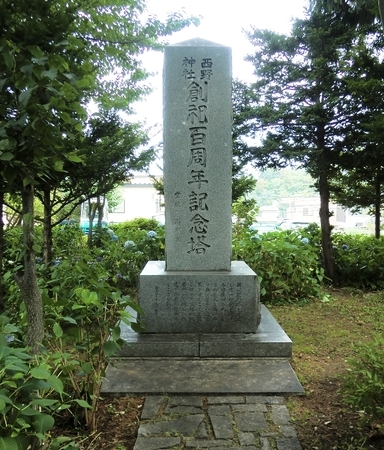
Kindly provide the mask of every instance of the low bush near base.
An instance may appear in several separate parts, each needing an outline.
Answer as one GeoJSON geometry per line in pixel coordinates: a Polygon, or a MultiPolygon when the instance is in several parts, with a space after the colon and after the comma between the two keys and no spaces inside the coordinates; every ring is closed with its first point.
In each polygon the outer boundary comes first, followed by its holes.
{"type": "Polygon", "coordinates": [[[348,361],[349,365],[348,373],[345,377],[343,392],[345,402],[350,405],[355,409],[362,412],[361,420],[363,424],[374,426],[379,426],[383,432],[384,430],[384,338],[378,335],[374,340],[368,343],[356,345],[356,356],[348,361]]]}
{"type": "Polygon", "coordinates": [[[261,285],[261,298],[264,303],[277,304],[307,301],[313,298],[322,298],[324,295],[322,291],[322,283],[324,276],[324,272],[319,263],[318,250],[310,244],[309,240],[298,232],[293,230],[270,232],[259,235],[258,233],[251,230],[244,230],[242,234],[234,241],[233,248],[234,259],[245,261],[257,274],[261,285]]]}

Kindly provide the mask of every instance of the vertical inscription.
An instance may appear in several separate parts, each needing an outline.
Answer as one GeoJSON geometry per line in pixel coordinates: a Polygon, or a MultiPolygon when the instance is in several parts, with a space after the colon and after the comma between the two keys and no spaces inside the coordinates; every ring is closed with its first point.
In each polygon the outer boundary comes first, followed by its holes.
{"type": "Polygon", "coordinates": [[[242,314],[241,307],[241,303],[243,296],[242,288],[242,284],[241,282],[237,282],[236,285],[236,309],[237,317],[241,318],[241,312],[242,314]]]}
{"type": "Polygon", "coordinates": [[[171,303],[172,300],[171,295],[170,283],[168,281],[165,286],[165,300],[164,304],[165,308],[165,311],[170,311],[171,303]]]}
{"type": "Polygon", "coordinates": [[[228,285],[228,290],[227,294],[228,300],[229,310],[231,317],[234,317],[235,310],[234,295],[233,283],[230,282],[228,285]]]}
{"type": "Polygon", "coordinates": [[[231,270],[231,180],[232,154],[231,136],[232,114],[230,64],[230,49],[204,40],[195,39],[165,48],[164,80],[164,189],[165,201],[168,206],[165,210],[166,232],[165,240],[166,254],[166,271],[176,271],[231,270]]]}
{"type": "Polygon", "coordinates": [[[206,175],[206,169],[210,162],[206,144],[207,135],[209,131],[208,105],[209,101],[209,85],[213,72],[213,58],[203,58],[198,60],[192,56],[185,56],[181,63],[181,75],[185,81],[186,85],[185,111],[186,119],[189,129],[189,145],[186,171],[188,171],[187,181],[189,230],[187,253],[192,254],[203,255],[210,249],[209,234],[210,213],[209,198],[207,190],[210,181],[206,175]]]}
{"type": "Polygon", "coordinates": [[[175,240],[179,245],[181,242],[181,214],[180,216],[181,208],[181,194],[178,190],[174,195],[173,202],[174,202],[174,206],[176,213],[175,218],[176,216],[175,222],[174,220],[175,228],[175,240]]]}
{"type": "Polygon", "coordinates": [[[159,286],[157,285],[155,285],[154,300],[153,305],[153,309],[155,314],[158,315],[159,311],[159,286]]]}
{"type": "Polygon", "coordinates": [[[216,282],[214,282],[211,292],[213,305],[212,307],[213,315],[216,319],[218,316],[218,293],[218,283],[216,282]]]}
{"type": "Polygon", "coordinates": [[[176,281],[173,284],[172,289],[171,291],[173,295],[172,298],[173,314],[175,319],[178,320],[179,316],[179,295],[180,283],[176,281]]]}

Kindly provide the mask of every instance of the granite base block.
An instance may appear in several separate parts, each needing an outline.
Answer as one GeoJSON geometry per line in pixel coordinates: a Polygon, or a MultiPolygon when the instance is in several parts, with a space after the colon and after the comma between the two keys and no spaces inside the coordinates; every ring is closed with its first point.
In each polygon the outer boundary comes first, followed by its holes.
{"type": "Polygon", "coordinates": [[[122,357],[180,357],[203,358],[238,358],[261,357],[284,358],[290,359],[292,354],[292,341],[277,322],[265,306],[261,304],[261,321],[256,333],[163,333],[135,333],[128,325],[122,324],[121,336],[125,343],[117,356],[122,357]]]}
{"type": "Polygon", "coordinates": [[[232,261],[230,271],[166,271],[165,261],[149,261],[140,275],[139,296],[139,303],[145,314],[139,318],[143,324],[146,333],[256,333],[260,320],[259,283],[256,274],[244,261],[232,261]]]}

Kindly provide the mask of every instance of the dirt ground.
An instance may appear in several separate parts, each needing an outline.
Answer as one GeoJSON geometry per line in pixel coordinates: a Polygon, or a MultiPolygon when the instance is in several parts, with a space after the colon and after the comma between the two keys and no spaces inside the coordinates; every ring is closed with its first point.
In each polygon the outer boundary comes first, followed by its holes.
{"type": "MultiPolygon", "coordinates": [[[[319,302],[303,306],[274,307],[270,310],[294,342],[292,365],[305,389],[305,396],[286,398],[286,402],[304,450],[384,450],[384,437],[379,427],[372,429],[359,427],[359,412],[354,412],[343,402],[341,393],[342,375],[347,369],[347,360],[351,355],[351,342],[363,339],[370,339],[374,333],[382,333],[384,325],[381,319],[384,307],[370,296],[334,293],[335,300],[327,304],[319,302]]],[[[99,402],[97,432],[83,439],[83,448],[87,450],[133,450],[138,428],[144,397],[137,398],[105,398],[99,402]]]]}
{"type": "Polygon", "coordinates": [[[376,434],[375,430],[361,429],[358,425],[360,416],[343,403],[341,392],[342,382],[339,375],[344,368],[343,361],[320,358],[311,358],[311,363],[322,368],[322,378],[306,383],[306,395],[302,397],[289,398],[288,404],[303,450],[333,450],[384,449],[384,436],[376,434]]]}

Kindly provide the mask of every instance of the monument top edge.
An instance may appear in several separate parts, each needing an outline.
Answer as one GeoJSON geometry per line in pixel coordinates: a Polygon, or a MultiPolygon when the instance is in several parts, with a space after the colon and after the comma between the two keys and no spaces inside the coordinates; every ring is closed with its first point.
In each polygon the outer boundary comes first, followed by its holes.
{"type": "Polygon", "coordinates": [[[214,42],[197,37],[189,40],[188,40],[174,44],[169,45],[169,47],[185,46],[190,47],[197,47],[195,46],[202,47],[227,47],[223,45],[215,42],[214,42]]]}

